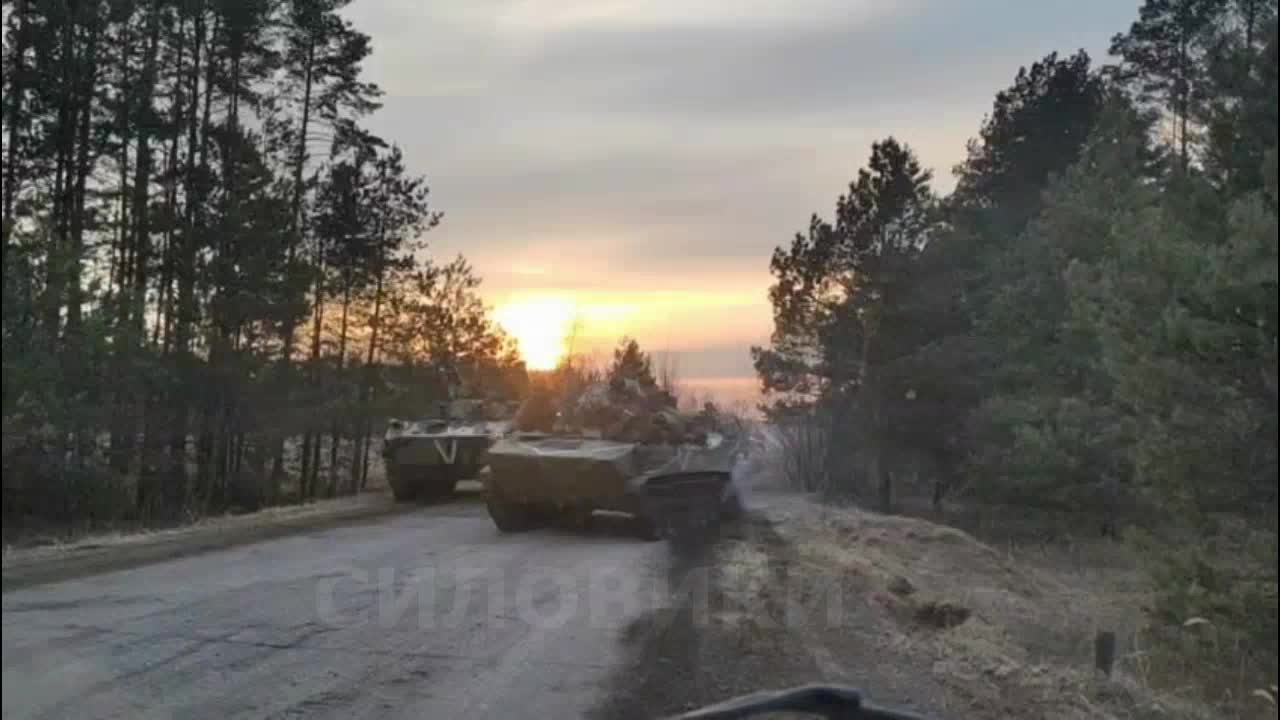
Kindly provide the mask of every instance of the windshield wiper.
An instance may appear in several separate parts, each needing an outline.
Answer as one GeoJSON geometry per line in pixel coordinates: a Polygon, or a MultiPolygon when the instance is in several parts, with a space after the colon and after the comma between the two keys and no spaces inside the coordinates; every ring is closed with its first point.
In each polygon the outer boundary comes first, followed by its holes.
{"type": "Polygon", "coordinates": [[[676,716],[670,720],[730,720],[755,716],[763,713],[782,712],[798,712],[838,720],[927,720],[922,716],[876,706],[865,702],[858,690],[847,686],[811,684],[779,691],[768,691],[742,696],[676,716]]]}

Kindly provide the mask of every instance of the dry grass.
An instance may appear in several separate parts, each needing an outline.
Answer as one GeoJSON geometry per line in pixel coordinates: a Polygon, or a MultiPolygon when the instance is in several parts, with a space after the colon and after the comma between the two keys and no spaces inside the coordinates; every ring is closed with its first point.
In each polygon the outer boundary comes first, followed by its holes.
{"type": "Polygon", "coordinates": [[[1103,541],[1088,547],[991,547],[959,530],[918,519],[875,514],[853,508],[833,508],[798,498],[775,503],[769,512],[779,532],[794,546],[801,562],[848,579],[864,592],[865,606],[856,608],[861,631],[873,634],[877,647],[892,649],[903,664],[919,663],[946,689],[947,704],[962,707],[965,717],[1121,718],[1222,717],[1178,692],[1156,691],[1146,674],[1140,628],[1146,596],[1141,575],[1122,545],[1103,541]],[[1120,640],[1117,670],[1109,680],[1093,669],[1093,640],[1097,630],[1114,631],[1120,640]]]}

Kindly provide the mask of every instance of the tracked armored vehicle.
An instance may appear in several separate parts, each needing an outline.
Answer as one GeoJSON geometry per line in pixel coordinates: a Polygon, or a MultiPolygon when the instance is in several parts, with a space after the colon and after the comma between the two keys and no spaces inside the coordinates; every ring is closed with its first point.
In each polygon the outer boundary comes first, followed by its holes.
{"type": "Polygon", "coordinates": [[[396,501],[429,500],[451,496],[460,480],[474,478],[484,465],[486,452],[494,441],[510,427],[509,421],[492,419],[504,411],[477,400],[456,400],[443,404],[435,417],[412,421],[390,419],[384,438],[383,455],[388,481],[396,501]]]}
{"type": "Polygon", "coordinates": [[[499,440],[488,450],[489,475],[484,479],[488,512],[500,532],[518,532],[548,522],[561,521],[579,526],[587,524],[596,511],[623,513],[635,519],[640,534],[650,539],[671,536],[683,529],[708,526],[740,511],[739,498],[732,482],[732,470],[739,451],[738,438],[710,432],[696,442],[630,442],[600,438],[541,433],[515,433],[499,440]]]}

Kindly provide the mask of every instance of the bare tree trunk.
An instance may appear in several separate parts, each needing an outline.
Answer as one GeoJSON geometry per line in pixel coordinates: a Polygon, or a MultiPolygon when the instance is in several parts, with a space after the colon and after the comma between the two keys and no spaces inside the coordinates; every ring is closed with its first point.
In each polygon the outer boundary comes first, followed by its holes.
{"type": "MultiPolygon", "coordinates": [[[[219,499],[224,505],[229,497],[222,453],[226,430],[220,402],[225,382],[222,371],[225,366],[227,354],[225,344],[219,338],[215,338],[208,368],[215,374],[215,380],[204,385],[203,397],[196,401],[205,408],[204,413],[209,419],[208,431],[211,435],[210,444],[212,474],[201,477],[206,492],[213,488],[220,493],[219,499]]],[[[203,170],[209,167],[209,155],[214,127],[212,119],[212,99],[216,86],[216,62],[220,56],[213,44],[220,34],[221,14],[214,13],[215,22],[207,37],[203,103],[201,111],[198,167],[203,170]]],[[[202,241],[209,237],[208,203],[211,191],[206,174],[202,172],[198,177],[202,182],[197,183],[192,216],[196,230],[192,238],[202,241]]],[[[192,326],[196,320],[196,306],[194,302],[190,306],[192,326]]],[[[193,287],[195,282],[195,268],[193,262],[190,277],[193,287]]],[[[201,6],[199,10],[202,23],[205,9],[201,6]]],[[[196,243],[202,250],[204,243],[196,243]]]]}
{"type": "Polygon", "coordinates": [[[949,451],[945,448],[935,448],[930,452],[933,476],[931,504],[932,509],[936,516],[942,518],[945,500],[948,494],[955,485],[953,460],[949,451]]]}
{"type": "MultiPolygon", "coordinates": [[[[348,277],[344,282],[344,288],[340,323],[339,342],[335,381],[337,386],[344,389],[343,376],[345,369],[345,356],[346,352],[351,289],[351,281],[348,277]]],[[[338,469],[338,451],[341,440],[341,428],[336,412],[331,424],[331,432],[329,478],[330,485],[336,493],[338,469]]],[[[352,464],[355,461],[353,455],[352,464]]]]}
{"type": "Polygon", "coordinates": [[[48,222],[51,234],[47,249],[44,298],[42,304],[43,323],[47,350],[53,356],[60,350],[62,314],[65,297],[69,200],[71,181],[72,144],[74,138],[73,89],[75,85],[74,56],[74,39],[75,17],[67,17],[60,35],[61,61],[60,73],[61,91],[58,96],[54,141],[55,163],[52,193],[52,206],[48,222]]]}
{"type": "Polygon", "coordinates": [[[364,427],[364,421],[360,419],[352,434],[351,446],[352,452],[349,467],[349,477],[348,481],[351,494],[357,494],[361,489],[361,478],[364,466],[365,438],[361,433],[364,427]]]}
{"type": "MultiPolygon", "coordinates": [[[[288,263],[292,264],[295,259],[301,233],[301,215],[304,190],[302,180],[307,155],[306,150],[307,135],[309,128],[313,87],[313,73],[315,58],[314,39],[308,46],[303,94],[302,114],[293,171],[293,194],[291,202],[291,240],[286,254],[288,263]]],[[[287,320],[282,331],[281,368],[287,379],[296,329],[292,320],[287,320]]],[[[279,483],[283,478],[284,437],[288,434],[283,432],[278,439],[272,470],[273,482],[279,483]]],[[[307,474],[304,468],[300,483],[306,498],[307,474]]],[[[304,465],[309,454],[304,447],[304,465]]]]}
{"type": "Polygon", "coordinates": [[[301,450],[301,462],[299,483],[302,500],[309,500],[314,498],[311,469],[312,465],[312,451],[313,437],[309,424],[304,431],[301,450]]]}
{"type": "Polygon", "coordinates": [[[76,142],[75,178],[72,193],[67,271],[68,277],[68,306],[67,321],[68,333],[77,339],[80,333],[83,299],[81,277],[83,268],[85,207],[86,203],[86,183],[91,168],[90,134],[94,92],[97,75],[97,51],[99,34],[98,21],[94,17],[87,50],[86,67],[82,68],[85,77],[80,78],[78,103],[79,115],[76,142]]]}
{"type": "Polygon", "coordinates": [[[362,447],[361,460],[361,472],[359,488],[362,492],[367,486],[369,473],[370,453],[370,449],[372,441],[371,434],[371,421],[366,421],[366,433],[362,447]]]}
{"type": "MultiPolygon", "coordinates": [[[[98,69],[98,47],[102,24],[96,6],[91,6],[85,19],[90,29],[83,57],[76,63],[74,108],[76,113],[75,158],[70,194],[69,218],[65,262],[67,305],[66,331],[63,360],[68,369],[67,382],[85,389],[92,381],[87,375],[89,369],[84,360],[84,339],[82,329],[83,292],[82,281],[86,208],[86,185],[93,158],[90,134],[98,69]]],[[[85,413],[76,413],[72,429],[77,464],[82,464],[95,452],[96,440],[85,413]]]]}
{"type": "Polygon", "coordinates": [[[222,507],[224,499],[219,493],[216,484],[216,475],[214,466],[215,456],[215,445],[214,426],[217,421],[206,404],[200,415],[198,435],[196,442],[196,478],[197,496],[202,512],[212,507],[222,507]]]}
{"type": "MultiPolygon", "coordinates": [[[[118,161],[118,217],[115,242],[109,274],[109,286],[114,294],[113,319],[118,329],[128,324],[127,290],[128,278],[132,277],[130,241],[130,222],[129,202],[131,191],[129,184],[129,117],[130,105],[123,100],[131,91],[131,76],[129,63],[132,56],[133,36],[126,21],[121,28],[120,39],[119,85],[117,91],[121,99],[117,112],[116,122],[120,143],[118,161]]],[[[117,446],[117,440],[112,438],[112,448],[117,446]]]]}
{"type": "MultiPolygon", "coordinates": [[[[241,320],[230,317],[224,303],[216,298],[228,293],[234,277],[231,267],[233,249],[232,236],[241,231],[237,170],[242,149],[239,131],[239,105],[242,55],[244,46],[243,38],[237,35],[229,39],[231,75],[227,93],[228,112],[221,145],[225,168],[220,219],[221,231],[217,233],[216,252],[214,260],[214,306],[211,313],[214,327],[213,337],[225,363],[240,347],[241,320]]],[[[253,477],[251,486],[241,470],[244,440],[242,393],[240,381],[223,372],[223,380],[217,384],[216,405],[220,407],[223,419],[222,435],[226,450],[224,473],[235,488],[240,503],[254,509],[260,508],[264,494],[261,478],[253,477]]]]}
{"type": "Polygon", "coordinates": [[[8,136],[4,169],[3,192],[3,216],[0,220],[0,234],[2,238],[2,253],[0,257],[0,269],[3,273],[3,281],[8,282],[9,273],[7,272],[10,240],[18,187],[17,158],[20,128],[26,124],[22,121],[26,71],[24,66],[29,32],[28,0],[18,0],[14,11],[18,28],[14,39],[15,45],[13,50],[14,64],[11,70],[11,82],[8,94],[6,111],[8,128],[8,136]]]}
{"type": "Polygon", "coordinates": [[[172,135],[166,156],[164,176],[166,180],[164,199],[165,214],[169,219],[162,238],[162,256],[158,311],[159,318],[153,342],[159,347],[162,354],[167,355],[172,351],[175,340],[174,335],[176,323],[174,302],[175,292],[174,288],[178,250],[178,223],[173,220],[178,217],[179,146],[186,102],[184,94],[183,68],[185,60],[185,17],[179,17],[176,32],[178,36],[174,72],[176,77],[170,122],[172,129],[172,135]]]}
{"type": "Polygon", "coordinates": [[[891,472],[882,467],[882,451],[878,448],[873,451],[872,462],[870,473],[872,478],[878,485],[878,495],[880,511],[887,514],[893,512],[893,480],[891,472]]]}
{"type": "MultiPolygon", "coordinates": [[[[324,373],[320,362],[322,355],[322,335],[325,295],[324,278],[326,270],[326,258],[321,240],[317,238],[315,242],[315,274],[313,294],[314,301],[313,314],[313,327],[311,347],[311,374],[313,387],[320,387],[324,381],[324,373]]],[[[307,478],[312,498],[318,484],[321,435],[320,425],[314,421],[309,421],[303,443],[303,473],[307,478]]]]}
{"type": "Polygon", "coordinates": [[[372,406],[376,368],[379,347],[384,289],[386,278],[385,227],[380,220],[378,235],[378,253],[373,312],[370,321],[370,334],[366,353],[362,394],[362,441],[360,455],[360,470],[359,489],[363,490],[368,483],[369,451],[372,440],[372,406]]]}
{"type": "Polygon", "coordinates": [[[309,485],[311,492],[311,499],[315,498],[315,494],[319,486],[319,471],[321,452],[321,444],[322,436],[316,432],[312,438],[311,455],[311,473],[309,481],[309,485]]]}
{"type": "MultiPolygon", "coordinates": [[[[175,316],[173,320],[171,350],[177,360],[180,392],[173,393],[170,411],[172,424],[169,441],[170,482],[187,485],[187,447],[191,424],[190,392],[194,391],[194,360],[191,353],[192,324],[194,320],[195,208],[195,185],[199,97],[199,83],[205,27],[203,9],[197,6],[194,10],[190,73],[183,78],[179,64],[178,94],[174,103],[181,108],[189,100],[189,106],[180,112],[186,123],[186,156],[182,180],[185,203],[181,230],[172,252],[174,262],[173,277],[177,285],[175,316]],[[181,91],[183,82],[187,83],[186,92],[181,91]]],[[[176,125],[172,149],[176,153],[180,125],[176,125]]],[[[208,500],[198,489],[196,495],[200,504],[208,500]]],[[[177,177],[173,192],[176,196],[177,177]]],[[[183,25],[180,19],[179,33],[183,25]]]]}
{"type": "Polygon", "coordinates": [[[1190,109],[1190,66],[1188,30],[1184,27],[1180,29],[1179,42],[1180,85],[1178,102],[1179,142],[1179,154],[1182,172],[1186,172],[1189,166],[1188,126],[1190,109]]]}
{"type": "MultiPolygon", "coordinates": [[[[122,345],[124,373],[118,413],[124,426],[121,436],[127,438],[127,444],[122,453],[133,453],[145,403],[139,375],[136,367],[144,336],[146,297],[150,256],[150,226],[149,195],[153,162],[150,144],[150,128],[144,123],[138,127],[133,187],[133,238],[130,244],[133,253],[131,287],[128,299],[127,343],[122,345]]],[[[141,93],[138,105],[144,115],[150,109],[158,72],[157,64],[160,24],[159,2],[153,2],[148,9],[147,28],[147,42],[142,75],[139,81],[141,93]]],[[[139,512],[147,516],[155,510],[155,504],[162,499],[155,474],[148,472],[145,457],[137,484],[138,492],[137,503],[139,512]]]]}

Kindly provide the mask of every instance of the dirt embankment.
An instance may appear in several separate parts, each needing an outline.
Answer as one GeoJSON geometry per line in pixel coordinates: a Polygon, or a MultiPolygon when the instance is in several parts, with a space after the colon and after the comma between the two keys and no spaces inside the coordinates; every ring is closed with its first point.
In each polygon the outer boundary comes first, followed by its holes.
{"type": "MultiPolygon", "coordinates": [[[[372,492],[356,496],[301,505],[268,509],[255,513],[206,519],[190,525],[166,530],[92,536],[73,542],[18,548],[6,547],[3,556],[3,591],[9,591],[41,584],[126,569],[283,536],[311,529],[363,522],[396,513],[414,511],[414,504],[396,504],[388,493],[372,492]]],[[[465,502],[478,496],[478,488],[463,488],[456,502],[465,502]]]]}
{"type": "Polygon", "coordinates": [[[1104,678],[1091,667],[1095,629],[1123,627],[1142,605],[1136,589],[1102,588],[1067,573],[1052,572],[978,542],[963,532],[924,521],[821,506],[796,497],[773,502],[712,542],[684,548],[673,568],[674,607],[647,616],[628,630],[633,664],[596,715],[597,720],[626,720],[668,715],[749,692],[815,682],[847,684],[861,689],[870,701],[940,718],[1173,718],[1206,716],[1201,709],[1152,692],[1123,665],[1112,678],[1104,678]]]}

